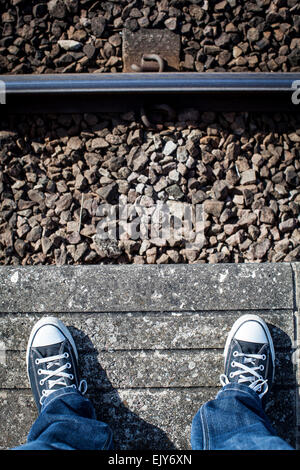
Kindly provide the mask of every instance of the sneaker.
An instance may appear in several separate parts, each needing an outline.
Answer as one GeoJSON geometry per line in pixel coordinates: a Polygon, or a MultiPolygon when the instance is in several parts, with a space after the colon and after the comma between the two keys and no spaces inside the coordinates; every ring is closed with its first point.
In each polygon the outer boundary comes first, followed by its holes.
{"type": "Polygon", "coordinates": [[[84,394],[87,389],[87,384],[85,380],[79,381],[78,370],[78,353],[73,339],[68,329],[61,321],[54,317],[44,317],[35,324],[31,332],[28,343],[26,357],[27,371],[33,394],[39,411],[46,397],[55,391],[65,387],[74,387],[84,394]]]}
{"type": "Polygon", "coordinates": [[[268,328],[266,324],[261,318],[256,315],[242,315],[234,324],[230,332],[225,345],[224,354],[224,373],[220,377],[221,384],[224,386],[229,383],[235,383],[247,385],[257,393],[261,399],[268,391],[271,386],[274,379],[275,367],[275,354],[273,342],[268,328]]]}

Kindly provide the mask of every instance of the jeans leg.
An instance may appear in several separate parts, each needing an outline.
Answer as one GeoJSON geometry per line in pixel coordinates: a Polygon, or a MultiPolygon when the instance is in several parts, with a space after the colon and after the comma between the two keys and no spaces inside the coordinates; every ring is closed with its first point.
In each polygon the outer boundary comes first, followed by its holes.
{"type": "Polygon", "coordinates": [[[105,450],[113,448],[113,435],[111,430],[108,425],[97,420],[94,408],[91,403],[87,398],[83,397],[81,393],[72,387],[65,387],[65,388],[54,392],[46,398],[42,407],[41,412],[31,429],[28,436],[27,443],[16,448],[13,450],[49,450],[53,449],[72,450],[105,450]]]}
{"type": "Polygon", "coordinates": [[[240,384],[228,384],[218,393],[215,399],[208,402],[203,405],[196,414],[192,422],[191,437],[192,450],[294,450],[291,446],[282,439],[276,435],[263,409],[261,400],[255,391],[252,390],[247,386],[240,384]]]}

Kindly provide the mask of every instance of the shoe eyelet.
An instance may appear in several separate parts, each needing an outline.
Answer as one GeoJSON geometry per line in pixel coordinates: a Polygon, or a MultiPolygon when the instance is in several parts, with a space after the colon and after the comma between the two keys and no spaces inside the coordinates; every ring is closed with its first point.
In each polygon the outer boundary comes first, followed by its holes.
{"type": "Polygon", "coordinates": [[[39,381],[40,386],[43,386],[44,384],[44,380],[40,380],[40,383],[39,381]]]}
{"type": "Polygon", "coordinates": [[[235,361],[232,361],[231,363],[231,367],[235,367],[236,365],[235,366],[235,361]]]}
{"type": "Polygon", "coordinates": [[[64,354],[64,358],[68,358],[69,357],[69,353],[65,352],[64,354]]]}
{"type": "Polygon", "coordinates": [[[66,365],[69,370],[71,367],[72,367],[70,363],[67,363],[66,365]]]}
{"type": "Polygon", "coordinates": [[[42,369],[38,369],[38,372],[37,370],[38,375],[41,375],[42,373],[42,369]]]}
{"type": "Polygon", "coordinates": [[[233,353],[233,357],[237,357],[238,355],[238,351],[234,351],[233,353]]]}
{"type": "Polygon", "coordinates": [[[40,362],[39,359],[35,359],[35,363],[37,366],[40,362]]]}
{"type": "Polygon", "coordinates": [[[266,360],[266,355],[264,353],[262,356],[262,360],[266,360]]]}
{"type": "Polygon", "coordinates": [[[234,376],[235,375],[231,372],[229,375],[230,378],[233,378],[234,376]]]}
{"type": "Polygon", "coordinates": [[[73,374],[69,374],[69,379],[71,380],[75,379],[74,378],[73,374]]]}
{"type": "Polygon", "coordinates": [[[264,366],[262,365],[260,365],[259,368],[259,370],[263,371],[264,370],[264,366]]]}

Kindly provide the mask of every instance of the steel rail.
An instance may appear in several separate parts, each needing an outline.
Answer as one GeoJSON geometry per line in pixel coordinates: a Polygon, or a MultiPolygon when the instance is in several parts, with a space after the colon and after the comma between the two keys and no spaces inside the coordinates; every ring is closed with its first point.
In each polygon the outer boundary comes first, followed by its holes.
{"type": "Polygon", "coordinates": [[[18,112],[32,113],[59,112],[92,112],[133,110],[145,106],[162,103],[178,108],[193,106],[202,110],[229,111],[293,111],[297,112],[300,108],[292,102],[292,96],[295,91],[295,83],[300,86],[300,73],[229,73],[218,72],[212,73],[165,72],[161,73],[122,73],[108,74],[104,73],[82,74],[6,75],[0,75],[0,79],[6,90],[6,105],[1,106],[1,110],[11,113],[18,112]]]}

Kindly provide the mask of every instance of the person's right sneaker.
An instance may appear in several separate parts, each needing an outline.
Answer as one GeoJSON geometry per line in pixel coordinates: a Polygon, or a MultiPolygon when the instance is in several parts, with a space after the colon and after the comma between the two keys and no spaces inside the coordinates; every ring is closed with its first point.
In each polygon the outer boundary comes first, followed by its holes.
{"type": "Polygon", "coordinates": [[[271,386],[274,379],[275,367],[275,353],[272,338],[269,330],[265,322],[257,315],[248,314],[240,317],[234,324],[229,334],[225,345],[224,354],[224,373],[220,377],[221,384],[224,386],[230,383],[236,383],[245,385],[257,392],[260,398],[263,398],[271,386]]]}

